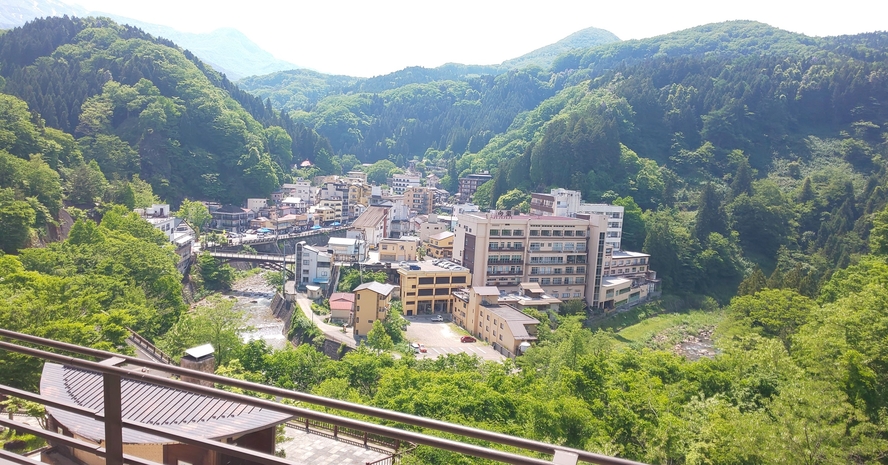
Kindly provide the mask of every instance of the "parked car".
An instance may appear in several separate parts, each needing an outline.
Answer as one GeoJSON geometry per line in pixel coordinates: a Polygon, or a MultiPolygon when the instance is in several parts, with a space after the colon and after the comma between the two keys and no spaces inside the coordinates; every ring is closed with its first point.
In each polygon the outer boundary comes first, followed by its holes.
{"type": "Polygon", "coordinates": [[[476,342],[476,339],[474,337],[470,336],[462,336],[459,340],[463,343],[471,343],[476,342]]]}
{"type": "Polygon", "coordinates": [[[427,351],[426,346],[425,348],[424,344],[419,344],[419,352],[422,353],[426,353],[427,351]]]}
{"type": "Polygon", "coordinates": [[[432,317],[431,321],[436,322],[443,322],[444,320],[442,315],[436,315],[432,317]]]}
{"type": "Polygon", "coordinates": [[[411,347],[414,351],[415,353],[419,353],[420,351],[420,344],[416,343],[411,343],[411,347]]]}

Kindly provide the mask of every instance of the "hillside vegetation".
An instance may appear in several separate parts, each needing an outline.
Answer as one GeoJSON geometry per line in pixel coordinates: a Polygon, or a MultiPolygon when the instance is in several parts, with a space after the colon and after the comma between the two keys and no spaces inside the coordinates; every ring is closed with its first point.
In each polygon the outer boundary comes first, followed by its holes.
{"type": "Polygon", "coordinates": [[[328,144],[312,131],[288,119],[242,91],[200,61],[171,42],[155,38],[139,30],[101,18],[64,18],[38,20],[0,36],[0,73],[6,82],[2,90],[26,101],[31,111],[38,113],[46,125],[74,135],[86,162],[96,161],[107,179],[130,179],[137,174],[152,185],[157,194],[173,203],[186,197],[238,202],[249,196],[266,196],[288,178],[293,159],[315,158],[320,151],[331,151],[328,144]]]}

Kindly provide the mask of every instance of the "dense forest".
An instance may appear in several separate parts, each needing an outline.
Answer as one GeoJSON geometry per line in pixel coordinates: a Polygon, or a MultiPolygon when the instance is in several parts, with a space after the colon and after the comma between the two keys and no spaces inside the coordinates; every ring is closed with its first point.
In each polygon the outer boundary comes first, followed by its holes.
{"type": "MultiPolygon", "coordinates": [[[[750,22],[717,23],[650,39],[607,44],[560,55],[549,70],[539,67],[492,71],[452,64],[435,70],[415,68],[368,80],[300,73],[254,81],[275,95],[253,96],[172,43],[104,19],[49,18],[0,34],[0,327],[109,350],[126,351],[127,326],[170,349],[215,336],[225,350],[218,373],[653,463],[716,464],[787,463],[884,463],[888,454],[888,291],[883,287],[888,277],[888,141],[888,33],[813,39],[750,22]],[[413,159],[420,169],[443,168],[448,186],[464,173],[486,169],[496,175],[474,197],[484,207],[521,207],[529,193],[555,186],[578,189],[588,201],[606,201],[625,206],[624,245],[650,253],[667,296],[630,313],[649,323],[672,317],[670,327],[639,335],[639,325],[621,327],[556,313],[540,313],[540,341],[516,362],[492,363],[462,355],[428,360],[380,355],[363,347],[334,362],[315,349],[316,328],[297,312],[293,325],[301,346],[274,352],[260,342],[240,343],[244,321],[221,304],[187,312],[174,253],[163,235],[131,213],[131,208],[189,197],[239,202],[246,196],[262,196],[293,175],[292,163],[306,158],[317,162],[311,173],[334,173],[372,162],[366,169],[376,182],[413,159]],[[682,336],[712,330],[717,354],[693,361],[674,351],[682,336]],[[57,240],[63,217],[73,222],[67,240],[57,240]]],[[[34,389],[40,366],[20,357],[2,354],[0,383],[34,389]]],[[[405,463],[487,463],[421,447],[405,463]]]]}
{"type": "Polygon", "coordinates": [[[333,153],[328,143],[315,132],[277,112],[257,98],[242,91],[191,54],[166,40],[155,38],[135,28],[119,25],[105,18],[62,18],[39,19],[0,36],[0,75],[4,80],[3,91],[27,102],[30,111],[40,115],[43,124],[75,136],[85,163],[96,161],[107,179],[131,180],[134,175],[151,184],[157,195],[174,203],[188,197],[236,203],[249,196],[265,196],[289,178],[293,160],[315,159],[320,152],[333,153]]]}

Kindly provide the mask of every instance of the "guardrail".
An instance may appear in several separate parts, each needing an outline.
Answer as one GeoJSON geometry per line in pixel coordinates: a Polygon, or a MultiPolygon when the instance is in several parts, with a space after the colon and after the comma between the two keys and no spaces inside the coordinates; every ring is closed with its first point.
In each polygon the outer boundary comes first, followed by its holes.
{"type": "Polygon", "coordinates": [[[0,384],[0,394],[17,397],[99,420],[104,424],[105,440],[102,447],[50,431],[0,419],[1,424],[32,433],[55,442],[103,456],[107,465],[155,465],[151,461],[123,454],[123,428],[155,435],[234,457],[242,458],[261,465],[293,465],[281,458],[232,445],[129,420],[121,416],[121,379],[127,378],[310,419],[344,428],[349,428],[401,441],[505,463],[526,465],[575,464],[577,460],[606,465],[639,465],[637,462],[422,417],[239,380],[109,352],[0,329],[0,336],[16,342],[0,341],[0,349],[91,371],[102,374],[104,403],[100,409],[92,409],[53,400],[47,397],[0,384]],[[457,436],[457,441],[308,409],[263,398],[250,396],[162,377],[140,371],[39,349],[30,345],[42,346],[58,351],[101,360],[116,359],[122,363],[147,368],[267,395],[274,399],[285,399],[358,414],[382,421],[394,422],[446,433],[457,436]],[[479,440],[534,453],[554,456],[552,461],[467,443],[479,440]]]}
{"type": "Polygon", "coordinates": [[[130,333],[129,339],[135,344],[140,347],[152,356],[163,363],[170,364],[174,364],[174,360],[155,346],[149,341],[128,327],[127,329],[130,333]]]}

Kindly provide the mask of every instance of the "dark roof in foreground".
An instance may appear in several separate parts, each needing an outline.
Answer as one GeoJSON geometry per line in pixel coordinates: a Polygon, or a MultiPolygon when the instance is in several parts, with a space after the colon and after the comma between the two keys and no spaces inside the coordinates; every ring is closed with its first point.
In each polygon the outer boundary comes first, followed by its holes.
{"type": "MultiPolygon", "coordinates": [[[[282,423],[292,417],[287,414],[141,381],[123,378],[122,383],[122,415],[124,419],[209,439],[236,437],[282,423]]],[[[52,399],[100,411],[104,409],[102,374],[96,372],[50,363],[45,363],[40,384],[40,393],[52,399]]],[[[104,426],[102,422],[80,415],[46,406],[47,412],[73,433],[96,442],[104,440],[104,426]]],[[[159,436],[123,429],[123,442],[131,444],[138,443],[163,444],[176,442],[159,436]]]]}

